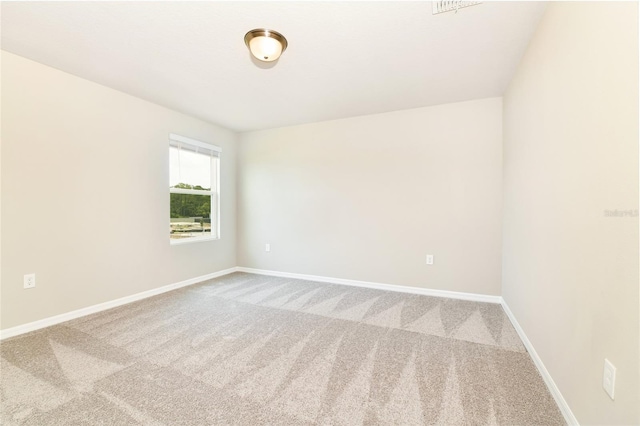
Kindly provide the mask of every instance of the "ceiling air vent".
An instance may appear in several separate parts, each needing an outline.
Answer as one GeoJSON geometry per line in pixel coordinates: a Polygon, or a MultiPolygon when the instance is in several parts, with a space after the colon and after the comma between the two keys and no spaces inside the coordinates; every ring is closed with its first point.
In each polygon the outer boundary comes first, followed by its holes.
{"type": "Polygon", "coordinates": [[[438,1],[433,1],[433,14],[436,14],[453,11],[457,11],[459,9],[471,6],[477,5],[482,3],[482,1],[467,1],[445,0],[440,0],[438,1]]]}

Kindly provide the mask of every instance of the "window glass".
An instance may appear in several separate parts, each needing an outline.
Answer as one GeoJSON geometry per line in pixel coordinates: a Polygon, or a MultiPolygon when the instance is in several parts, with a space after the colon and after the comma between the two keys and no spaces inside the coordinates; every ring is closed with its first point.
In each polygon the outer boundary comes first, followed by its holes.
{"type": "Polygon", "coordinates": [[[169,181],[170,203],[170,240],[172,244],[185,242],[219,238],[219,171],[220,151],[217,147],[176,135],[171,135],[169,150],[170,177],[169,181]]]}

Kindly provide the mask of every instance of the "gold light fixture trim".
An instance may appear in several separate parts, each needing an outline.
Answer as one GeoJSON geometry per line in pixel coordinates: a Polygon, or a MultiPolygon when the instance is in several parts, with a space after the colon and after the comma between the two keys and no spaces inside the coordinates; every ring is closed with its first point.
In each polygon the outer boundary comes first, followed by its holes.
{"type": "Polygon", "coordinates": [[[254,29],[246,33],[244,37],[244,40],[252,55],[257,59],[264,62],[271,62],[277,60],[286,49],[288,45],[286,38],[283,35],[276,31],[262,28],[263,29],[254,29]]]}

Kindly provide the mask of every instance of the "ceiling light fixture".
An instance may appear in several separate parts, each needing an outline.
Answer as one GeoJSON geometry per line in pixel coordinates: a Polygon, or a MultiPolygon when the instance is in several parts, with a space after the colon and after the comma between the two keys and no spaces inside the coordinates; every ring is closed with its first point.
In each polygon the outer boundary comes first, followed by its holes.
{"type": "Polygon", "coordinates": [[[280,57],[281,53],[285,51],[288,45],[286,38],[281,34],[275,31],[267,29],[255,29],[246,33],[244,40],[252,55],[257,59],[264,62],[271,62],[276,60],[280,57]]]}

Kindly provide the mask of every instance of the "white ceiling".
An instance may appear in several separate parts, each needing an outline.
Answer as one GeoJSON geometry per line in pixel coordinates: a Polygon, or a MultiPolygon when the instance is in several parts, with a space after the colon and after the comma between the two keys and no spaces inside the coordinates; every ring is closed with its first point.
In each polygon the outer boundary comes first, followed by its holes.
{"type": "Polygon", "coordinates": [[[508,84],[544,10],[545,4],[540,2],[490,2],[448,13],[432,15],[431,2],[2,2],[2,49],[76,75],[237,131],[262,129],[502,95],[508,84]],[[252,59],[242,40],[247,31],[259,27],[267,27],[285,34],[290,46],[273,68],[266,68],[252,59]]]}

